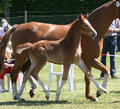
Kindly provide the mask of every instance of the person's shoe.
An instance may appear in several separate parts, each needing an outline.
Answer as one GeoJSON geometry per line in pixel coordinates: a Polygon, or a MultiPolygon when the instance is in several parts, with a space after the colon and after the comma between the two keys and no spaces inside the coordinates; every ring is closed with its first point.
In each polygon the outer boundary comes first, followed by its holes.
{"type": "Polygon", "coordinates": [[[4,93],[5,91],[5,89],[0,89],[0,93],[4,93]]]}
{"type": "Polygon", "coordinates": [[[115,75],[111,75],[111,78],[115,79],[119,78],[115,75]]]}
{"type": "Polygon", "coordinates": [[[102,80],[105,78],[103,77],[98,78],[101,80],[102,80]]]}

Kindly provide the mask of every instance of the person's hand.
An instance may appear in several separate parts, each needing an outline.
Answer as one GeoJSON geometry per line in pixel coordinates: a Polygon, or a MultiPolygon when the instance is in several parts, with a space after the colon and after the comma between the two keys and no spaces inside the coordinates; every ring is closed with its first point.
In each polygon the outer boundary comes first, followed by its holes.
{"type": "Polygon", "coordinates": [[[113,28],[109,28],[109,32],[113,32],[115,30],[113,28]]]}
{"type": "Polygon", "coordinates": [[[12,67],[15,65],[13,64],[4,63],[5,67],[5,68],[12,67]]]}

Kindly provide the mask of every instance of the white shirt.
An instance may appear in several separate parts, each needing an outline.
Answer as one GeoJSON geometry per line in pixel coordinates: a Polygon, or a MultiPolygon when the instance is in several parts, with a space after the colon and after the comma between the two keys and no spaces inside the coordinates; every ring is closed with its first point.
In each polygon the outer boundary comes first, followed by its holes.
{"type": "MultiPolygon", "coordinates": [[[[118,19],[117,19],[113,21],[109,28],[110,29],[111,29],[115,30],[120,29],[120,20],[118,19]]],[[[117,34],[117,32],[113,31],[114,32],[108,31],[105,36],[116,36],[117,34]]]]}
{"type": "Polygon", "coordinates": [[[4,30],[1,26],[0,28],[0,38],[3,37],[4,33],[4,30]]]}

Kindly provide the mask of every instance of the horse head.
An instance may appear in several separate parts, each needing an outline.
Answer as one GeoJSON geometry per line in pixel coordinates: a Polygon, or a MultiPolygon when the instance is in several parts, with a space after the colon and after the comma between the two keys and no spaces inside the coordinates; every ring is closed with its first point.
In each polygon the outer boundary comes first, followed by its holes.
{"type": "Polygon", "coordinates": [[[115,18],[119,18],[120,20],[120,0],[113,0],[113,8],[111,8],[115,10],[114,14],[115,18]]]}
{"type": "Polygon", "coordinates": [[[97,33],[88,20],[87,19],[88,15],[87,13],[84,17],[81,13],[79,16],[80,24],[81,28],[80,28],[82,33],[90,36],[93,38],[95,38],[97,35],[97,33]]]}

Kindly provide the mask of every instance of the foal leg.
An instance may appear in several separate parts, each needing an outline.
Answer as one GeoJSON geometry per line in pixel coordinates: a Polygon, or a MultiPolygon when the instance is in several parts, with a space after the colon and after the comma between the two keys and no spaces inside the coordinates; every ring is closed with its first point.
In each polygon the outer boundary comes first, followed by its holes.
{"type": "MultiPolygon", "coordinates": [[[[42,69],[46,62],[46,58],[42,56],[40,56],[40,59],[36,60],[35,60],[31,58],[30,57],[31,63],[31,65],[28,71],[26,72],[25,73],[23,78],[23,82],[21,87],[19,91],[16,95],[16,97],[15,95],[16,99],[20,97],[22,95],[26,82],[30,76],[30,74],[34,75],[32,76],[35,77],[36,81],[37,79],[38,81],[43,87],[44,89],[45,86],[43,82],[38,78],[38,74],[41,69],[42,69]]],[[[46,87],[44,90],[46,91],[46,87]]]]}
{"type": "MultiPolygon", "coordinates": [[[[32,77],[33,76],[30,76],[29,81],[31,85],[31,90],[29,92],[30,97],[32,98],[35,94],[37,87],[38,87],[36,83],[32,77]]],[[[23,72],[25,72],[31,65],[30,59],[28,57],[27,62],[26,60],[21,70],[23,72]]]]}
{"type": "Polygon", "coordinates": [[[66,82],[68,75],[68,74],[70,67],[71,64],[69,63],[65,63],[63,68],[64,68],[62,79],[60,85],[57,90],[56,95],[56,101],[59,101],[59,98],[61,90],[63,86],[66,82]]]}
{"type": "MultiPolygon", "coordinates": [[[[110,73],[107,67],[103,64],[97,59],[95,59],[91,61],[91,63],[92,67],[93,67],[100,70],[104,73],[104,79],[102,85],[106,90],[107,85],[108,77],[110,73]]],[[[98,90],[96,94],[97,98],[98,97],[105,91],[101,90],[98,90]]]]}
{"type": "Polygon", "coordinates": [[[35,68],[35,70],[33,70],[31,74],[39,83],[42,87],[46,95],[46,98],[48,101],[49,97],[49,93],[48,88],[43,82],[38,75],[39,71],[43,68],[46,63],[46,58],[42,57],[41,61],[40,59],[35,68]]]}
{"type": "Polygon", "coordinates": [[[33,74],[33,76],[39,83],[43,89],[44,90],[46,99],[49,100],[49,93],[48,88],[43,82],[38,75],[39,74],[33,74]]]}
{"type": "Polygon", "coordinates": [[[30,97],[32,98],[35,94],[36,90],[38,86],[32,77],[33,76],[30,76],[29,81],[31,85],[31,90],[29,92],[30,97]]]}
{"type": "MultiPolygon", "coordinates": [[[[29,69],[24,73],[23,80],[22,84],[19,91],[15,96],[16,100],[17,99],[22,95],[26,82],[29,78],[31,73],[35,67],[36,66],[36,62],[35,61],[31,59],[31,63],[32,63],[29,69]]],[[[26,100],[22,100],[20,101],[24,101],[26,100]]]]}

